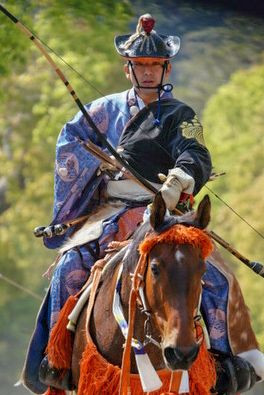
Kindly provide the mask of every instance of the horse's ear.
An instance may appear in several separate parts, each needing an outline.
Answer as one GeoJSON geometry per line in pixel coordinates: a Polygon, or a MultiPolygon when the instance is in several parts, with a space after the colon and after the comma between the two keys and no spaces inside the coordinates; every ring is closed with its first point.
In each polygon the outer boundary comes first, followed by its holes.
{"type": "Polygon", "coordinates": [[[161,192],[159,192],[155,195],[152,205],[151,203],[150,214],[150,223],[152,227],[154,230],[158,228],[162,225],[166,211],[166,205],[162,197],[162,196],[161,192]]]}
{"type": "Polygon", "coordinates": [[[210,221],[211,204],[210,199],[208,195],[205,195],[203,199],[200,203],[196,212],[195,221],[195,225],[200,228],[203,229],[205,229],[209,223],[210,221]]]}

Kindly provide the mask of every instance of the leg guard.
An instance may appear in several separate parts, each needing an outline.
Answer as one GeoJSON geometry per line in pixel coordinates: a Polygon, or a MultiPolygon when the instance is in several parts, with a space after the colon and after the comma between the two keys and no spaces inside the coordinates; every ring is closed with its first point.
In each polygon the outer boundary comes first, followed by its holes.
{"type": "Polygon", "coordinates": [[[249,362],[244,359],[237,356],[232,357],[228,357],[224,359],[218,361],[217,366],[217,381],[215,389],[214,387],[215,392],[219,395],[230,395],[235,394],[238,392],[244,392],[249,390],[259,379],[253,367],[249,362]]]}
{"type": "Polygon", "coordinates": [[[46,358],[45,356],[40,365],[39,372],[39,380],[46,385],[52,387],[69,391],[71,391],[75,388],[72,384],[72,377],[71,370],[66,371],[53,368],[49,365],[47,357],[46,358]]]}

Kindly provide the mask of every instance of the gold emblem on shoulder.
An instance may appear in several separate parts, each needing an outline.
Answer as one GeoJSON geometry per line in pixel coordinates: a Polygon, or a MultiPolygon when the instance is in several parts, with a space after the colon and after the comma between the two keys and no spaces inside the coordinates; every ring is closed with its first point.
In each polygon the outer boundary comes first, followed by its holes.
{"type": "Polygon", "coordinates": [[[180,127],[182,131],[182,135],[186,138],[195,138],[200,144],[205,145],[205,143],[203,135],[203,128],[201,124],[196,115],[195,116],[191,121],[184,121],[180,126],[180,127]]]}

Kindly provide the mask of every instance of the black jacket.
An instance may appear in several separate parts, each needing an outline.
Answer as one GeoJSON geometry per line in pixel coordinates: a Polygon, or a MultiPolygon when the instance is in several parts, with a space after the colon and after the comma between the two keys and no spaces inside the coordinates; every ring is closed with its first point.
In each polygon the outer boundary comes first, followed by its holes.
{"type": "Polygon", "coordinates": [[[123,149],[122,155],[136,171],[149,181],[159,183],[158,173],[168,174],[168,170],[177,167],[193,177],[195,182],[194,194],[197,194],[202,187],[208,180],[212,168],[210,155],[208,150],[202,143],[203,139],[202,134],[202,128],[193,110],[185,104],[175,99],[165,99],[160,102],[160,124],[157,126],[155,122],[158,110],[158,102],[151,103],[140,111],[137,115],[132,118],[126,126],[120,139],[119,144],[123,149]]]}

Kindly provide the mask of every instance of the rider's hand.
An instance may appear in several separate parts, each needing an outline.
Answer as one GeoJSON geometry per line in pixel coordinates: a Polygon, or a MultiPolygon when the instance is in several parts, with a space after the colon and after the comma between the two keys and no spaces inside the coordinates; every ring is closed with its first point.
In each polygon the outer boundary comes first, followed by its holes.
{"type": "MultiPolygon", "coordinates": [[[[182,169],[178,168],[170,169],[169,173],[163,185],[160,190],[163,198],[168,209],[171,210],[175,209],[180,198],[181,193],[184,192],[188,194],[192,194],[194,187],[194,180],[189,174],[185,173],[182,169]]],[[[164,180],[164,175],[160,175],[159,177],[164,180]]]]}

